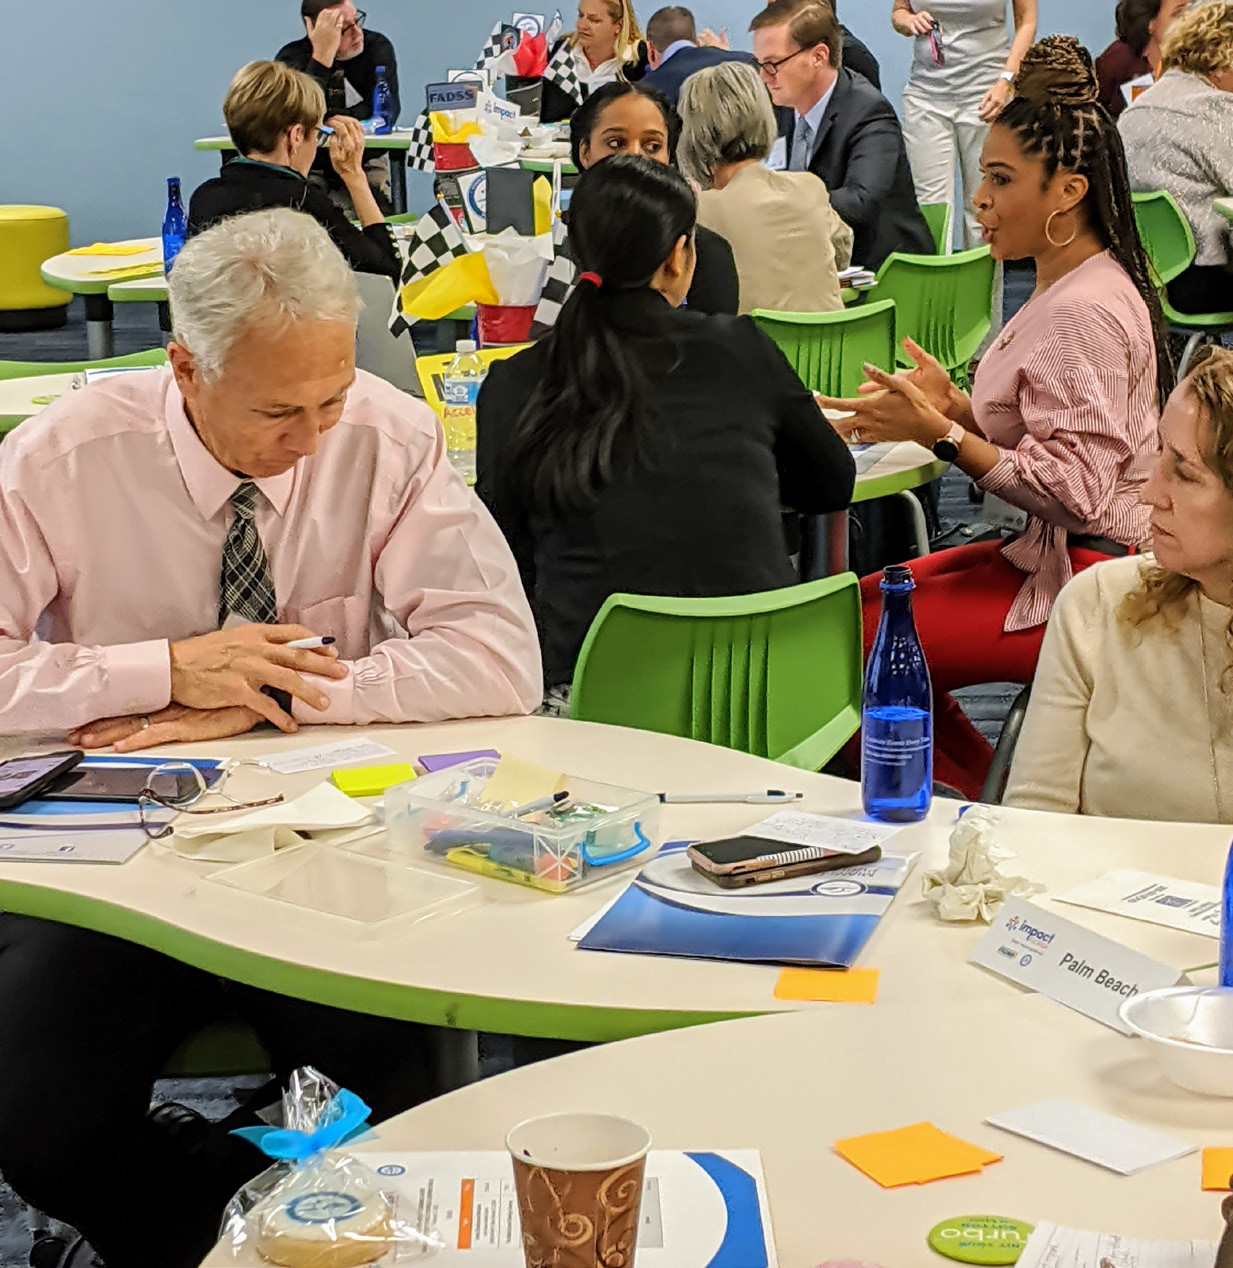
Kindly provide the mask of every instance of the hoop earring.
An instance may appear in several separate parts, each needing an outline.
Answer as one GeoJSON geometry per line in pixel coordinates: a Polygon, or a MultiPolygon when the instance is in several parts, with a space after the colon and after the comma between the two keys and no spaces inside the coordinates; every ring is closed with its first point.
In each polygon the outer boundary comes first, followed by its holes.
{"type": "Polygon", "coordinates": [[[1060,214],[1064,214],[1056,210],[1051,213],[1047,219],[1044,231],[1046,239],[1050,245],[1060,249],[1070,245],[1077,238],[1078,227],[1077,223],[1073,228],[1070,236],[1065,242],[1058,242],[1053,239],[1051,235],[1051,228],[1054,218],[1060,214]]]}

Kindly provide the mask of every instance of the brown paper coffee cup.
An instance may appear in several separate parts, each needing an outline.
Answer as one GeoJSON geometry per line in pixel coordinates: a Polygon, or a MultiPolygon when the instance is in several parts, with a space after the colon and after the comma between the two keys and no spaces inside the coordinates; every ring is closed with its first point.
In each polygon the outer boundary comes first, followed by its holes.
{"type": "Polygon", "coordinates": [[[512,1154],[526,1268],[629,1268],[633,1265],[650,1135],[643,1126],[613,1115],[566,1113],[527,1120],[510,1131],[506,1144],[512,1154]]]}

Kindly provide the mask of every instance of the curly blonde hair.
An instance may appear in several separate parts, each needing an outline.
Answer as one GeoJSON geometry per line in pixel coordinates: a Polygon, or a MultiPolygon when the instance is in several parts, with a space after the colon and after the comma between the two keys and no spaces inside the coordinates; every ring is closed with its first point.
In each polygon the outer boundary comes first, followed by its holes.
{"type": "MultiPolygon", "coordinates": [[[[1184,386],[1194,399],[1209,427],[1202,447],[1204,462],[1221,480],[1227,490],[1233,495],[1233,351],[1214,345],[1207,345],[1199,350],[1194,369],[1184,381],[1184,386]]],[[[1119,615],[1137,628],[1160,620],[1173,630],[1180,628],[1185,611],[1199,589],[1198,582],[1188,576],[1155,565],[1144,573],[1140,586],[1125,597],[1119,615]]],[[[1231,663],[1221,680],[1227,690],[1233,667],[1231,663]]],[[[1232,619],[1226,635],[1233,652],[1233,623],[1232,619]]]]}
{"type": "Polygon", "coordinates": [[[1161,62],[1163,72],[1174,69],[1197,75],[1204,75],[1233,68],[1233,0],[1207,0],[1191,7],[1172,23],[1162,43],[1161,62]]]}

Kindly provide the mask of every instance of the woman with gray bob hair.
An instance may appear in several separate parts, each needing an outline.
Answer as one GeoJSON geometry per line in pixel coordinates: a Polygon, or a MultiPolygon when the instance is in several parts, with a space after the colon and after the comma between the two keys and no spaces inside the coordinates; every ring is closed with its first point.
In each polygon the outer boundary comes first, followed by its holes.
{"type": "Polygon", "coordinates": [[[361,305],[354,273],[325,230],[313,217],[283,207],[232,217],[192,238],[178,255],[168,277],[168,299],[173,316],[175,342],[188,349],[205,382],[218,381],[231,350],[250,328],[303,321],[357,322],[361,305]]]}
{"type": "Polygon", "coordinates": [[[824,183],[811,172],[770,171],[765,164],[776,142],[777,128],[769,97],[755,70],[742,62],[727,62],[700,70],[684,82],[678,103],[684,126],[677,153],[684,172],[701,187],[697,222],[727,238],[733,249],[740,285],[740,313],[761,309],[804,312],[838,311],[842,306],[837,272],[851,263],[853,233],[834,210],[824,183]]]}

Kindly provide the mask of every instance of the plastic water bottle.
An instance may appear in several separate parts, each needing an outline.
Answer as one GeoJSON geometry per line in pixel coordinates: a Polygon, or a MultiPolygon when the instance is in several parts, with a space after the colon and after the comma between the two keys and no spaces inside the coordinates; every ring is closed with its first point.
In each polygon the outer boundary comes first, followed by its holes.
{"type": "Polygon", "coordinates": [[[476,412],[478,395],[486,374],[485,366],[476,354],[477,346],[473,340],[459,340],[456,344],[456,355],[443,371],[443,419],[449,462],[470,485],[475,482],[476,412]]]}
{"type": "Polygon", "coordinates": [[[1221,932],[1219,954],[1219,983],[1221,987],[1233,987],[1233,846],[1231,846],[1226,867],[1223,886],[1221,932]]]}
{"type": "Polygon", "coordinates": [[[386,66],[377,66],[373,92],[372,109],[372,130],[375,135],[382,135],[390,133],[392,129],[392,99],[386,76],[386,66]]]}
{"type": "Polygon", "coordinates": [[[879,625],[866,667],[862,712],[862,795],[866,814],[885,822],[913,822],[925,817],[932,801],[933,746],[932,689],[926,662],[913,618],[911,596],[914,584],[910,568],[903,564],[885,567],[881,587],[883,608],[879,625]]]}
{"type": "Polygon", "coordinates": [[[182,202],[180,177],[172,177],[167,179],[168,193],[168,201],[162,228],[163,257],[165,273],[170,271],[176,257],[184,246],[187,236],[187,216],[182,202]]]}

